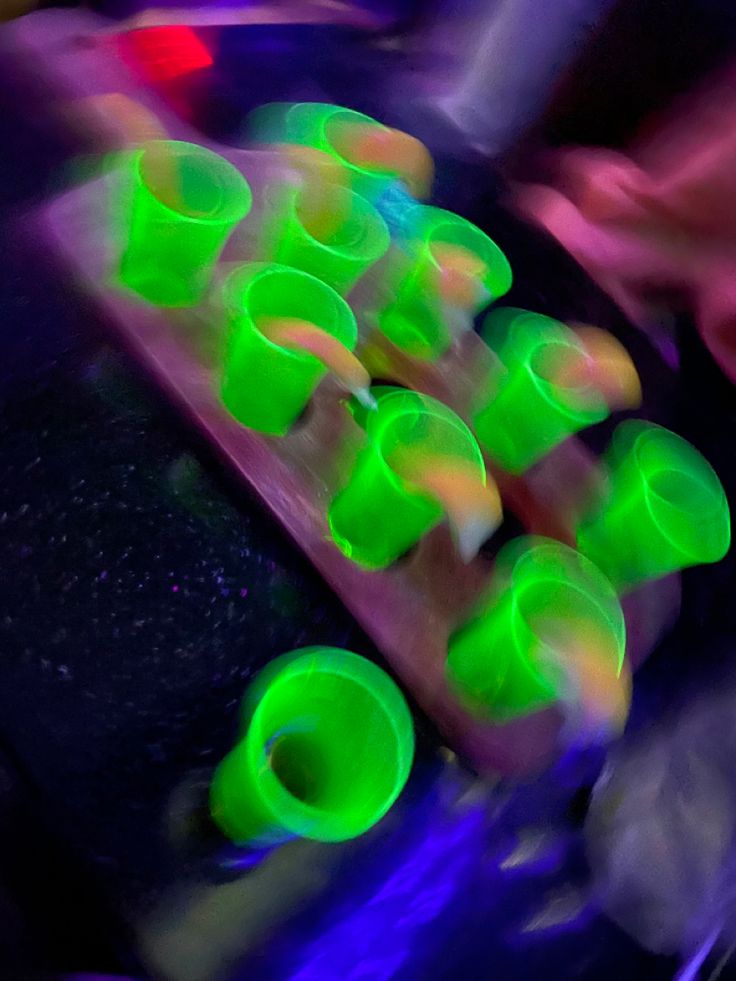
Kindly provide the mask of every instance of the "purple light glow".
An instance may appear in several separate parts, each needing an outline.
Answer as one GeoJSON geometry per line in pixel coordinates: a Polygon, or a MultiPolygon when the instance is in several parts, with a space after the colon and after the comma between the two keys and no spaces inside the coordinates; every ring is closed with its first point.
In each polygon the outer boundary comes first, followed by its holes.
{"type": "Polygon", "coordinates": [[[453,899],[461,883],[477,866],[484,847],[485,807],[477,807],[458,816],[444,814],[441,820],[430,820],[405,858],[365,904],[346,916],[307,947],[301,967],[290,976],[290,981],[383,981],[394,976],[409,957],[422,929],[432,922],[453,899]]]}

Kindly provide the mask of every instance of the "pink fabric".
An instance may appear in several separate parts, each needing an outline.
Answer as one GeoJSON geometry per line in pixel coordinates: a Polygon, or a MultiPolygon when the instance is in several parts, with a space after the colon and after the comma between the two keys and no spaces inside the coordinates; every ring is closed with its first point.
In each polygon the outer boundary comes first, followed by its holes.
{"type": "Polygon", "coordinates": [[[687,305],[693,312],[704,341],[726,374],[736,382],[736,68],[732,68],[716,81],[681,103],[669,120],[663,121],[630,157],[612,151],[584,149],[565,150],[556,157],[556,186],[524,185],[515,190],[518,209],[552,233],[636,323],[645,329],[649,304],[667,299],[677,306],[687,305]]]}

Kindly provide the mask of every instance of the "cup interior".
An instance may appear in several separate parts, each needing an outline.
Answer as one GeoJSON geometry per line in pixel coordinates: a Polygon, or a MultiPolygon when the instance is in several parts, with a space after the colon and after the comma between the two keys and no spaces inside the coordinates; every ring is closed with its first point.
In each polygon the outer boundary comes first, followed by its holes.
{"type": "Polygon", "coordinates": [[[351,258],[377,259],[386,251],[390,242],[390,235],[382,217],[368,201],[352,191],[336,185],[325,185],[319,194],[302,187],[295,196],[294,207],[296,219],[308,237],[333,252],[351,258]]]}
{"type": "Polygon", "coordinates": [[[352,110],[340,109],[330,115],[325,124],[324,135],[331,150],[340,158],[352,168],[369,174],[378,173],[355,162],[353,158],[353,139],[358,126],[373,127],[380,129],[387,129],[379,121],[352,110]]]}
{"type": "Polygon", "coordinates": [[[486,269],[480,274],[480,280],[494,299],[507,293],[511,285],[512,276],[511,269],[505,255],[492,239],[476,226],[458,216],[452,215],[445,216],[441,210],[427,208],[426,246],[433,265],[438,269],[440,264],[435,250],[441,246],[452,246],[463,249],[481,261],[486,269]]]}
{"type": "Polygon", "coordinates": [[[222,157],[203,147],[183,142],[162,140],[147,142],[141,153],[139,167],[141,181],[151,194],[166,208],[185,219],[207,222],[228,222],[243,217],[250,207],[251,195],[247,182],[235,167],[222,157]]]}
{"type": "MultiPolygon", "coordinates": [[[[244,266],[232,273],[224,289],[227,303],[232,314],[246,313],[257,330],[259,321],[264,318],[292,318],[304,320],[315,325],[331,335],[352,351],[357,341],[357,328],[353,314],[347,304],[332,288],[309,274],[286,266],[266,265],[259,267],[244,266]]],[[[279,349],[299,357],[299,353],[279,349]]],[[[272,343],[262,334],[265,342],[272,343]]]]}
{"type": "MultiPolygon", "coordinates": [[[[349,675],[342,666],[321,668],[314,660],[303,669],[293,665],[266,690],[255,711],[248,732],[251,762],[265,794],[279,818],[293,833],[334,840],[359,834],[381,817],[393,801],[406,780],[413,747],[410,716],[397,688],[388,700],[363,677],[349,675]]],[[[384,676],[387,685],[394,684],[384,676]]]]}
{"type": "Polygon", "coordinates": [[[512,572],[511,587],[519,620],[517,634],[519,653],[530,658],[564,656],[567,649],[571,653],[582,648],[592,655],[603,657],[620,669],[625,651],[625,625],[620,604],[610,583],[594,565],[567,546],[553,544],[532,547],[523,553],[512,572]]]}
{"type": "Polygon", "coordinates": [[[723,488],[717,476],[705,459],[689,444],[673,433],[658,427],[651,427],[641,433],[636,442],[635,458],[643,485],[646,504],[651,518],[665,539],[691,562],[715,561],[726,552],[730,539],[730,521],[727,502],[723,488]]]}
{"type": "Polygon", "coordinates": [[[399,390],[390,392],[380,398],[377,411],[368,417],[368,432],[388,467],[401,478],[407,475],[419,465],[423,464],[429,467],[452,466],[453,461],[478,468],[479,479],[485,480],[485,467],[477,441],[463,421],[444,405],[433,398],[409,391],[399,390]]]}

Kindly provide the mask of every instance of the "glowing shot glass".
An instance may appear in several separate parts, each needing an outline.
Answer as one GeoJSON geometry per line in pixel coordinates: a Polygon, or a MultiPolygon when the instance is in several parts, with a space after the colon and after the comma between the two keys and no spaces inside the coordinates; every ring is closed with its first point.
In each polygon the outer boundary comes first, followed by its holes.
{"type": "Polygon", "coordinates": [[[402,181],[415,196],[422,198],[429,194],[433,173],[432,157],[419,141],[405,133],[389,128],[375,119],[362,113],[333,104],[308,102],[295,103],[272,103],[255,110],[249,117],[250,137],[260,142],[306,146],[329,156],[342,171],[346,185],[369,200],[376,201],[396,179],[402,181]]]}
{"type": "MultiPolygon", "coordinates": [[[[549,538],[524,537],[510,541],[498,554],[491,587],[474,616],[450,637],[446,670],[451,686],[473,714],[500,723],[531,713],[571,694],[585,697],[585,681],[593,676],[589,665],[597,663],[610,685],[615,686],[624,661],[626,634],[622,609],[612,585],[594,564],[574,550],[549,538]]],[[[611,710],[615,712],[621,700],[616,699],[611,710]]]]}
{"type": "Polygon", "coordinates": [[[265,232],[266,249],[275,261],[298,268],[319,278],[342,294],[348,293],[358,279],[387,252],[390,242],[390,234],[384,220],[375,208],[364,198],[350,190],[336,185],[323,186],[317,194],[313,188],[284,185],[271,190],[272,205],[269,220],[274,225],[265,232]]]}
{"type": "Polygon", "coordinates": [[[719,478],[705,459],[691,444],[665,428],[640,420],[628,420],[617,427],[605,456],[609,476],[607,493],[594,510],[583,519],[577,533],[578,549],[595,561],[621,591],[644,581],[661,577],[689,566],[720,561],[730,547],[730,518],[728,502],[719,478]]]}
{"type": "Polygon", "coordinates": [[[507,293],[512,283],[512,272],[505,255],[492,239],[469,221],[451,212],[427,206],[415,209],[410,238],[402,244],[406,257],[390,287],[392,296],[377,316],[378,327],[398,348],[415,357],[426,360],[435,360],[447,350],[458,333],[472,328],[472,320],[481,310],[507,293]]]}
{"type": "MultiPolygon", "coordinates": [[[[474,493],[484,494],[487,490],[485,468],[479,446],[464,422],[439,401],[415,392],[392,389],[378,398],[377,409],[365,413],[366,441],[359,454],[347,484],[330,503],[328,519],[333,540],[344,554],[364,567],[378,569],[389,565],[418,542],[449,511],[441,502],[442,488],[436,494],[430,482],[446,475],[451,494],[453,473],[474,493]]],[[[464,514],[462,502],[457,502],[458,524],[464,519],[472,531],[473,523],[472,505],[464,514]]],[[[482,518],[488,533],[500,519],[500,504],[498,514],[490,519],[482,518]]]]}
{"type": "Polygon", "coordinates": [[[481,444],[498,464],[511,473],[520,474],[570,435],[607,417],[610,412],[602,395],[588,383],[580,384],[574,381],[574,372],[568,372],[569,382],[558,368],[562,365],[571,366],[587,357],[584,348],[572,330],[552,318],[519,310],[500,310],[490,314],[486,321],[483,334],[498,355],[502,367],[473,416],[473,428],[481,444]]]}
{"type": "Polygon", "coordinates": [[[284,435],[304,409],[318,384],[328,370],[326,364],[310,351],[284,347],[268,337],[262,325],[273,319],[292,318],[314,325],[350,352],[357,343],[357,328],[354,316],[346,301],[323,282],[300,270],[275,264],[254,263],[240,266],[228,276],[221,289],[229,330],[221,393],[224,404],[232,415],[244,425],[267,434],[284,435]]]}
{"type": "Polygon", "coordinates": [[[128,287],[153,304],[166,307],[182,307],[194,305],[201,299],[211,280],[214,267],[227,239],[235,227],[249,212],[252,201],[250,186],[238,170],[224,158],[201,146],[180,141],[154,140],[145,144],[131,157],[130,213],[127,217],[126,239],[118,277],[128,287]]]}
{"type": "Polygon", "coordinates": [[[225,835],[235,842],[259,846],[277,844],[297,836],[324,841],[341,841],[361,835],[379,821],[399,796],[409,776],[414,754],[414,733],[411,715],[403,695],[384,671],[371,662],[349,651],[327,647],[302,648],[276,659],[259,675],[243,703],[243,736],[218,766],[211,785],[210,798],[212,816],[225,835]]]}

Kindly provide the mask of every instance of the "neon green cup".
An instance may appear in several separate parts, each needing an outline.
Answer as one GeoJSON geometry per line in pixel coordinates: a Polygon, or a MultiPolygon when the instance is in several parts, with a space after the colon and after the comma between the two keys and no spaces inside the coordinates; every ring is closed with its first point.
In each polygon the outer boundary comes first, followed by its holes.
{"type": "Polygon", "coordinates": [[[716,562],[723,558],[730,546],[730,517],[727,499],[719,478],[699,452],[681,437],[659,426],[640,420],[629,420],[618,425],[606,454],[609,476],[608,494],[580,525],[577,537],[578,548],[599,565],[621,591],[644,581],[654,579],[693,565],[716,562]]]}
{"type": "Polygon", "coordinates": [[[452,323],[453,312],[461,308],[466,311],[466,327],[481,310],[507,293],[512,283],[512,272],[506,256],[491,238],[470,222],[454,213],[430,206],[421,206],[415,210],[419,216],[410,241],[405,243],[408,269],[399,270],[397,282],[392,285],[393,297],[377,315],[378,327],[397,347],[414,357],[425,360],[435,360],[449,348],[456,333],[452,323]],[[463,303],[453,302],[452,297],[441,297],[440,289],[443,272],[438,251],[441,246],[460,248],[483,263],[484,271],[468,283],[470,293],[463,303]]]}
{"type": "Polygon", "coordinates": [[[230,332],[225,358],[221,397],[229,412],[242,424],[261,432],[280,436],[285,434],[306,406],[312,394],[328,369],[312,353],[285,348],[273,342],[258,329],[258,320],[263,317],[297,318],[311,322],[331,335],[352,352],[357,342],[357,327],[353,313],[345,300],[323,282],[299,270],[275,264],[254,263],[237,267],[223,283],[222,295],[230,332]]]}
{"type": "Polygon", "coordinates": [[[549,370],[552,365],[585,357],[584,349],[573,331],[557,320],[522,310],[501,310],[492,312],[485,322],[483,335],[498,355],[503,370],[473,416],[473,427],[481,444],[498,464],[511,473],[522,473],[562,441],[576,432],[607,417],[609,410],[602,396],[589,386],[566,385],[554,379],[549,370]]]}
{"type": "Polygon", "coordinates": [[[273,103],[260,107],[249,116],[249,129],[254,140],[275,143],[293,143],[314,148],[325,153],[342,166],[349,181],[351,189],[371,201],[375,201],[395,179],[395,175],[359,166],[345,156],[335,136],[339,131],[338,127],[347,123],[360,124],[382,130],[388,129],[383,124],[371,117],[359,112],[333,104],[309,102],[294,103],[273,103]]]}
{"type": "Polygon", "coordinates": [[[385,568],[412,547],[443,518],[443,509],[435,499],[401,475],[402,463],[409,453],[416,459],[441,457],[450,461],[454,460],[476,471],[481,482],[486,482],[485,467],[479,447],[471,432],[458,416],[437,400],[415,392],[391,389],[378,398],[377,409],[366,414],[366,442],[358,456],[348,483],[334,498],[328,510],[328,520],[333,539],[343,553],[361,565],[374,569],[385,568]]]}
{"type": "Polygon", "coordinates": [[[566,690],[565,662],[570,637],[584,637],[587,646],[612,667],[612,674],[619,675],[625,654],[626,632],[622,609],[612,585],[588,559],[558,541],[524,536],[509,543],[498,555],[490,590],[474,616],[451,636],[448,647],[447,676],[458,696],[475,715],[501,723],[538,710],[556,701],[566,690]]]}
{"type": "Polygon", "coordinates": [[[284,185],[272,190],[272,227],[266,231],[267,249],[275,261],[298,268],[319,278],[342,294],[347,294],[360,277],[387,252],[390,242],[390,234],[383,218],[367,200],[350,190],[336,186],[323,188],[317,196],[304,188],[284,185]]]}
{"type": "Polygon", "coordinates": [[[217,768],[210,790],[211,812],[216,823],[232,841],[257,845],[273,845],[298,836],[324,841],[341,841],[361,835],[381,819],[399,796],[409,776],[414,754],[413,722],[406,701],[394,682],[378,666],[349,651],[324,646],[297,650],[275,660],[259,676],[243,704],[244,735],[217,768]]]}
{"type": "Polygon", "coordinates": [[[211,280],[215,265],[229,235],[250,210],[252,197],[248,182],[231,163],[206,148],[186,142],[160,140],[147,142],[131,159],[132,195],[126,242],[120,264],[120,280],[151,303],[166,307],[182,307],[194,305],[201,299],[211,280]]]}

